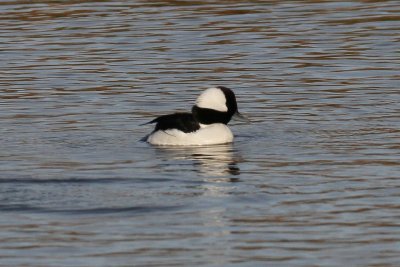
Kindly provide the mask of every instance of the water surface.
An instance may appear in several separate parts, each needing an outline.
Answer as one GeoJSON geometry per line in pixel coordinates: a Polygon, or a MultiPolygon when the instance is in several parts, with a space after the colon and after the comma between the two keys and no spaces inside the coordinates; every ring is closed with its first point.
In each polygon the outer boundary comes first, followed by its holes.
{"type": "Polygon", "coordinates": [[[400,87],[400,5],[397,1],[151,1],[35,1],[9,0],[0,2],[0,266],[343,266],[398,266],[400,259],[400,122],[399,117],[400,87]],[[252,118],[252,124],[231,123],[236,141],[232,144],[208,147],[170,148],[153,147],[138,141],[153,129],[149,126],[139,126],[157,116],[174,111],[188,111],[201,90],[214,85],[229,86],[236,92],[241,112],[252,118]]]}

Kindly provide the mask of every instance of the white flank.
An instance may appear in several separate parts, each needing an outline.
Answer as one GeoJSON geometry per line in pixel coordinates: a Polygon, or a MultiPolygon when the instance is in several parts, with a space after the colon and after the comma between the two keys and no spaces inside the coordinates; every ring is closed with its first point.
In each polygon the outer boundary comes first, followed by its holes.
{"type": "Polygon", "coordinates": [[[216,123],[200,129],[197,131],[190,133],[185,133],[179,130],[175,129],[168,130],[164,131],[157,131],[153,133],[148,137],[147,142],[154,145],[169,145],[184,146],[209,145],[218,144],[229,143],[233,141],[233,135],[230,129],[224,124],[216,123]]]}

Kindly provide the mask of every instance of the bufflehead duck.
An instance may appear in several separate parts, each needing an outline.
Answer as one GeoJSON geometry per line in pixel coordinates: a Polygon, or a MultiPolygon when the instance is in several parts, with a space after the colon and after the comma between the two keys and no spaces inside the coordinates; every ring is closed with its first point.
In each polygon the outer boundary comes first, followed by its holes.
{"type": "Polygon", "coordinates": [[[178,113],[161,116],[147,123],[156,123],[154,131],[144,139],[149,143],[155,145],[176,145],[185,146],[196,145],[208,145],[228,143],[233,142],[233,134],[227,125],[233,116],[243,118],[238,111],[236,99],[235,95],[231,89],[221,86],[207,89],[198,97],[191,113],[178,113]]]}

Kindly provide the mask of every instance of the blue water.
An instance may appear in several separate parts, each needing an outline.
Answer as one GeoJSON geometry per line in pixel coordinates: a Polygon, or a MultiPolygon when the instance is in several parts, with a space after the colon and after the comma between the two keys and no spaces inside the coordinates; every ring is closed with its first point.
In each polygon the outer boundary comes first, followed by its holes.
{"type": "Polygon", "coordinates": [[[217,1],[155,1],[27,1],[11,0],[0,3],[0,205],[0,266],[357,266],[398,266],[400,259],[400,185],[399,54],[400,6],[397,1],[217,1]],[[151,125],[140,126],[158,115],[189,110],[203,89],[216,85],[228,86],[236,92],[240,111],[252,119],[250,124],[233,122],[230,126],[235,135],[235,143],[208,147],[175,148],[153,147],[139,140],[153,130],[151,125]]]}

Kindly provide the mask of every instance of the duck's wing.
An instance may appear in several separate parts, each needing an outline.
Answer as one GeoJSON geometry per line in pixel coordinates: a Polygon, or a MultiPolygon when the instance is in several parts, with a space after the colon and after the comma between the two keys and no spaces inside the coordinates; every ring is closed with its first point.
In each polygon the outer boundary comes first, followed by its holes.
{"type": "Polygon", "coordinates": [[[177,129],[183,132],[188,133],[196,131],[201,128],[200,127],[199,123],[196,121],[191,113],[176,113],[174,114],[164,115],[157,118],[145,124],[157,123],[156,124],[154,132],[155,131],[161,130],[163,131],[171,129],[177,129]]]}

